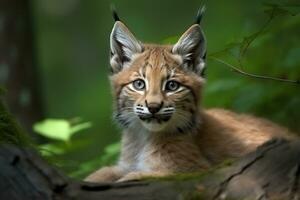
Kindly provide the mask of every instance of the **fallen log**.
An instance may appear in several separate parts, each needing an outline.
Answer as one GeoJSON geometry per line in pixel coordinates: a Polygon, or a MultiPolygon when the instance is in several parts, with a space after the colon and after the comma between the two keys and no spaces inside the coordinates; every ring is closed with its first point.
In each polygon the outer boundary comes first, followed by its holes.
{"type": "Polygon", "coordinates": [[[6,200],[61,199],[80,199],[94,200],[104,199],[108,200],[135,199],[143,200],[150,199],[158,200],[165,199],[248,199],[300,199],[300,192],[299,188],[300,180],[300,141],[290,141],[279,139],[274,139],[259,147],[256,151],[251,153],[240,159],[233,162],[228,162],[207,172],[200,174],[177,175],[169,177],[119,183],[89,183],[69,178],[42,159],[38,153],[31,149],[10,145],[0,145],[0,199],[6,200]]]}

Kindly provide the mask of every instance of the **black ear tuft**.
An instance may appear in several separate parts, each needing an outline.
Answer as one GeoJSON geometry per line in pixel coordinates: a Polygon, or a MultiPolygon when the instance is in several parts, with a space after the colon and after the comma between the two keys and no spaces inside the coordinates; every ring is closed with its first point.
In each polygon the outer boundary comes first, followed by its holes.
{"type": "Polygon", "coordinates": [[[202,18],[206,9],[205,5],[200,8],[199,9],[197,13],[196,20],[195,19],[195,24],[199,24],[200,25],[202,18]]]}
{"type": "Polygon", "coordinates": [[[114,5],[112,3],[111,8],[111,9],[113,16],[113,17],[116,23],[116,21],[121,21],[116,11],[116,9],[114,5]]]}

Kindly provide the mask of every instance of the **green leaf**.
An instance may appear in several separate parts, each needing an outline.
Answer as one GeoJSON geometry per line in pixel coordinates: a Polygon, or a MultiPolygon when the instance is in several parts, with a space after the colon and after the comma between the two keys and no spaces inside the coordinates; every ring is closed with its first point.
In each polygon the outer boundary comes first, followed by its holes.
{"type": "Polygon", "coordinates": [[[35,132],[48,138],[64,141],[66,142],[70,140],[71,136],[80,131],[88,128],[91,127],[91,123],[89,122],[82,123],[78,124],[72,124],[68,121],[63,119],[47,119],[45,120],[34,124],[33,128],[35,132]]]}
{"type": "Polygon", "coordinates": [[[71,131],[71,135],[80,131],[86,129],[90,128],[92,125],[90,122],[86,122],[84,123],[83,123],[75,125],[72,127],[71,128],[70,133],[71,131]]]}
{"type": "Polygon", "coordinates": [[[119,142],[111,144],[107,146],[106,145],[104,152],[107,154],[116,154],[120,152],[120,150],[121,146],[119,142]]]}
{"type": "Polygon", "coordinates": [[[39,145],[40,152],[41,152],[43,156],[49,156],[56,155],[60,155],[65,153],[65,149],[63,147],[56,144],[41,144],[43,145],[39,145]]]}

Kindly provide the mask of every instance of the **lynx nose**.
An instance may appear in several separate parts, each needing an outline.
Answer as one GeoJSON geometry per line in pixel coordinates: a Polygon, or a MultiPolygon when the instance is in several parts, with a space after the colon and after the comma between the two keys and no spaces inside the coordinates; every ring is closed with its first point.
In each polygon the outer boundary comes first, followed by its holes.
{"type": "Polygon", "coordinates": [[[159,103],[149,103],[149,105],[146,101],[146,105],[150,113],[154,114],[158,112],[162,107],[163,106],[163,102],[159,103]]]}

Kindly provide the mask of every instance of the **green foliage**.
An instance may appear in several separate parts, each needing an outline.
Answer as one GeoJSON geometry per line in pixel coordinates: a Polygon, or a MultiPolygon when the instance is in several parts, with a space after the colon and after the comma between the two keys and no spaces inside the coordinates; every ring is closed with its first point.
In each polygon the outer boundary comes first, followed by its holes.
{"type": "Polygon", "coordinates": [[[47,139],[47,142],[38,146],[39,150],[44,157],[55,164],[59,166],[66,166],[73,162],[68,159],[60,159],[67,155],[75,150],[88,146],[89,142],[79,140],[74,138],[79,132],[90,128],[93,125],[89,122],[84,122],[79,118],[75,118],[70,120],[60,119],[46,119],[33,125],[33,128],[36,133],[41,135],[47,139]]]}
{"type": "Polygon", "coordinates": [[[41,135],[51,139],[55,139],[67,142],[69,141],[72,135],[80,131],[91,127],[91,122],[79,123],[80,119],[76,119],[76,124],[75,124],[70,121],[65,120],[61,119],[46,119],[46,120],[36,123],[33,128],[35,132],[36,132],[41,135]]]}
{"type": "Polygon", "coordinates": [[[71,120],[59,119],[46,119],[33,125],[33,128],[35,132],[47,138],[48,142],[44,144],[39,145],[40,151],[44,157],[58,166],[72,166],[76,165],[76,168],[72,167],[69,171],[69,175],[73,177],[84,177],[88,173],[102,166],[112,164],[117,158],[119,154],[120,150],[120,143],[114,143],[109,145],[105,147],[104,151],[100,156],[82,163],[75,164],[71,159],[59,159],[64,157],[73,151],[78,149],[83,148],[89,145],[90,141],[85,142],[81,140],[71,139],[81,131],[91,128],[91,122],[82,122],[81,118],[76,118],[71,120]]]}
{"type": "Polygon", "coordinates": [[[37,133],[49,139],[56,139],[54,140],[49,140],[49,142],[44,144],[41,144],[40,147],[41,153],[46,156],[51,156],[60,154],[64,154],[69,150],[73,148],[74,148],[74,141],[71,140],[71,137],[77,133],[83,130],[90,128],[93,125],[89,122],[80,122],[83,121],[79,118],[76,118],[71,120],[57,119],[46,119],[40,122],[35,123],[33,126],[33,130],[37,133]]]}
{"type": "Polygon", "coordinates": [[[267,17],[264,24],[254,32],[230,42],[224,49],[209,54],[208,58],[213,61],[215,66],[224,68],[213,70],[216,72],[223,71],[225,75],[221,78],[209,77],[209,83],[206,88],[205,103],[209,106],[216,106],[227,107],[237,111],[261,115],[288,126],[296,131],[300,131],[300,128],[295,121],[298,117],[300,112],[300,97],[299,89],[300,85],[294,85],[286,83],[267,80],[255,79],[237,73],[233,74],[228,73],[231,69],[226,65],[215,62],[214,58],[222,59],[245,72],[258,75],[274,77],[296,81],[300,80],[299,51],[298,46],[300,42],[299,33],[299,27],[300,23],[299,12],[300,5],[270,4],[264,4],[267,17]]]}
{"type": "Polygon", "coordinates": [[[89,173],[96,170],[103,166],[113,165],[119,156],[120,152],[120,144],[118,141],[117,143],[113,143],[109,145],[106,146],[103,153],[98,157],[89,161],[84,162],[80,164],[78,168],[74,172],[70,173],[70,176],[75,177],[83,177],[87,175],[89,173]]]}

